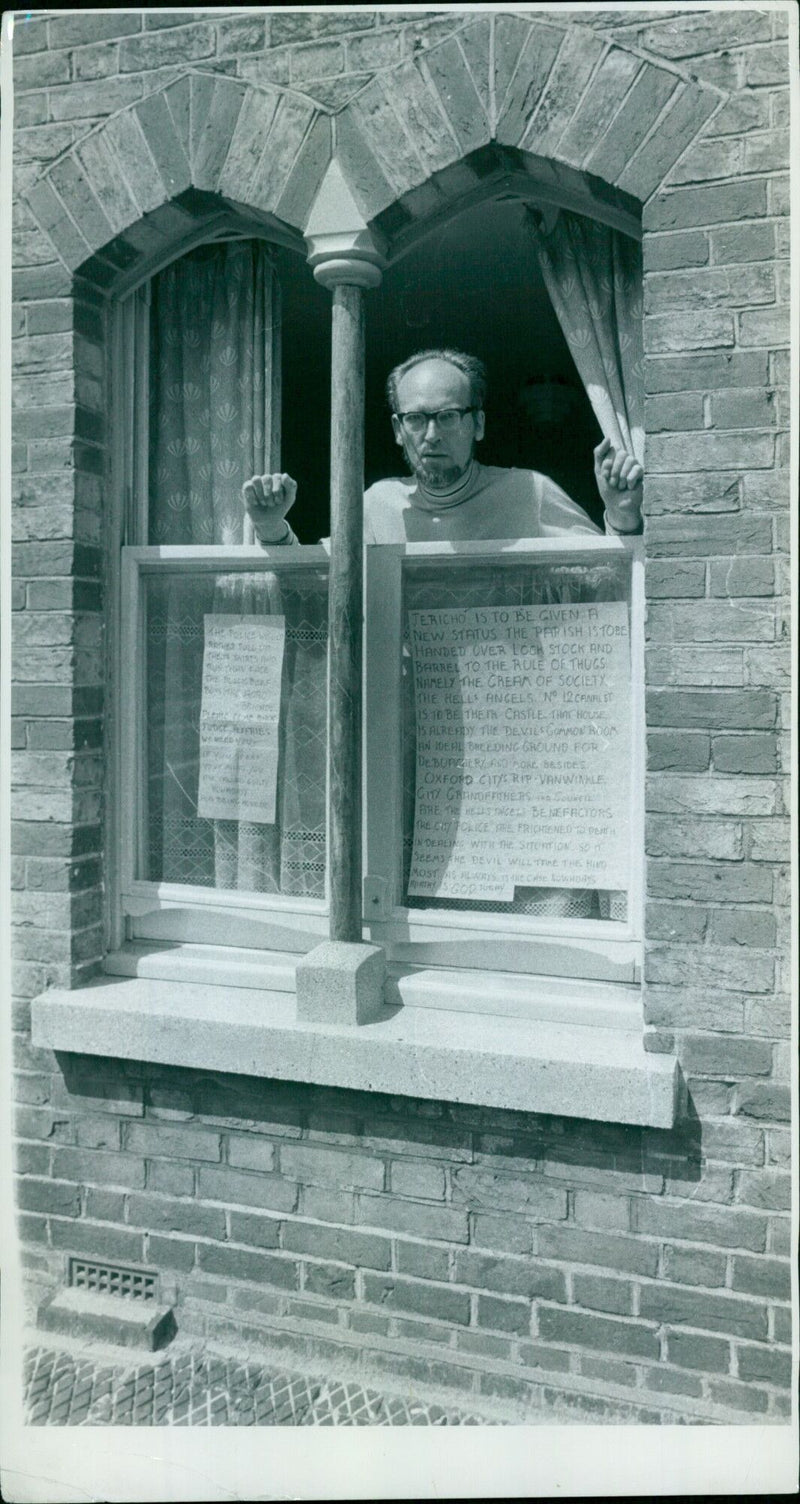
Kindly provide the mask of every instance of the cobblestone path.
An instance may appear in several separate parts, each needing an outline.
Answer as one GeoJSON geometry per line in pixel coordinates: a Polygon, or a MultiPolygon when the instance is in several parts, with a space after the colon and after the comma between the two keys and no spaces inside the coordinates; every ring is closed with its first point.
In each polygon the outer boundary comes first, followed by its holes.
{"type": "Polygon", "coordinates": [[[312,1379],[292,1372],[276,1371],[258,1363],[208,1355],[204,1348],[130,1364],[107,1364],[92,1358],[77,1358],[65,1352],[37,1346],[26,1354],[24,1376],[26,1422],[31,1425],[340,1425],[451,1425],[486,1424],[485,1418],[441,1406],[401,1399],[354,1383],[312,1379]]]}

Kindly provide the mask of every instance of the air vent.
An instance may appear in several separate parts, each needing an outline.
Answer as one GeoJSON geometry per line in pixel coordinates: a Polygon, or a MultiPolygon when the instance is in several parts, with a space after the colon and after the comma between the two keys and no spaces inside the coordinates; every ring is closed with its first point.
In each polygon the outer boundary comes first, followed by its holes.
{"type": "Polygon", "coordinates": [[[159,1277],[155,1272],[100,1263],[72,1257],[69,1261],[68,1274],[68,1284],[70,1288],[117,1296],[125,1300],[141,1302],[157,1302],[159,1295],[159,1277]]]}

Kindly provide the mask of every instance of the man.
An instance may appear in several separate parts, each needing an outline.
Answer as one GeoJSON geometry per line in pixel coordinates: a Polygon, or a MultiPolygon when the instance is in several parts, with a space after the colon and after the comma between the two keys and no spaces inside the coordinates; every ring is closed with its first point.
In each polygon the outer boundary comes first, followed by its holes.
{"type": "MultiPolygon", "coordinates": [[[[411,473],[410,478],[382,480],[369,488],[364,497],[364,536],[367,543],[557,536],[566,533],[599,531],[584,512],[552,480],[534,471],[481,466],[475,456],[475,446],[484,436],[485,369],[477,358],[452,349],[421,351],[397,367],[388,378],[387,389],[394,433],[411,473]]],[[[595,475],[604,506],[607,532],[630,533],[640,530],[642,468],[634,458],[605,439],[594,449],[595,475]]],[[[255,477],[243,487],[243,499],[259,540],[265,546],[298,542],[285,517],[296,499],[297,485],[286,473],[255,477]]]]}

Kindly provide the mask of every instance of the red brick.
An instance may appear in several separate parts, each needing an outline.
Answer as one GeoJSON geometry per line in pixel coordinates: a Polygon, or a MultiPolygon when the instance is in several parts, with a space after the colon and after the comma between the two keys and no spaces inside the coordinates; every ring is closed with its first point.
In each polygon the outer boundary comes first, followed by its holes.
{"type": "Polygon", "coordinates": [[[768,1083],[756,1082],[741,1085],[737,1090],[736,1105],[736,1113],[764,1121],[790,1122],[791,1098],[789,1088],[782,1086],[775,1086],[768,1083]]]}
{"type": "Polygon", "coordinates": [[[420,1198],[443,1201],[445,1193],[445,1175],[442,1167],[428,1163],[424,1164],[407,1161],[394,1161],[391,1167],[391,1188],[393,1193],[414,1198],[420,1198]]]}
{"type": "MultiPolygon", "coordinates": [[[[732,314],[724,310],[697,311],[690,313],[671,313],[667,315],[648,314],[645,320],[645,349],[649,355],[676,353],[680,354],[717,347],[732,347],[735,342],[734,320],[732,314]]],[[[683,468],[691,469],[718,468],[695,464],[683,468]]],[[[649,451],[654,443],[651,439],[647,446],[649,451]]],[[[721,460],[718,469],[724,467],[721,460]]]]}
{"type": "MultiPolygon", "coordinates": [[[[647,739],[647,765],[652,773],[704,773],[711,761],[711,745],[708,732],[666,731],[651,731],[647,739]]],[[[665,838],[674,843],[676,838],[668,834],[665,838]]]]}
{"type": "Polygon", "coordinates": [[[622,1315],[631,1315],[633,1311],[633,1284],[629,1281],[608,1279],[592,1275],[577,1275],[573,1276],[573,1294],[576,1304],[593,1310],[622,1315]]]}
{"type": "Polygon", "coordinates": [[[363,1267],[388,1270],[391,1264],[391,1245],[388,1239],[344,1228],[338,1228],[292,1220],[283,1223],[282,1246],[289,1251],[363,1267]]]}
{"type": "Polygon", "coordinates": [[[505,1175],[465,1165],[454,1170],[452,1174],[454,1201],[467,1201],[472,1208],[506,1208],[517,1213],[523,1209],[543,1220],[562,1220],[567,1216],[566,1193],[535,1180],[505,1175]]]}
{"type": "Polygon", "coordinates": [[[791,1207],[791,1176],[787,1173],[759,1169],[752,1171],[743,1169],[738,1176],[737,1199],[741,1203],[770,1210],[789,1211],[791,1207]]]}
{"type": "Polygon", "coordinates": [[[61,1249],[90,1258],[102,1261],[106,1259],[131,1264],[145,1263],[142,1233],[91,1223],[85,1221],[65,1222],[53,1218],[50,1223],[52,1248],[61,1249]]]}
{"type": "Polygon", "coordinates": [[[340,1265],[325,1263],[305,1263],[304,1286],[306,1291],[316,1295],[321,1295],[331,1299],[351,1301],[355,1299],[355,1272],[340,1265]]]}
{"type": "Polygon", "coordinates": [[[566,1302],[566,1283],[563,1271],[536,1260],[503,1258],[459,1250],[456,1255],[455,1272],[456,1282],[500,1294],[523,1297],[529,1300],[539,1298],[559,1302],[566,1302]]]}
{"type": "Polygon", "coordinates": [[[399,1279],[387,1274],[365,1274],[364,1279],[364,1299],[369,1303],[379,1305],[386,1309],[406,1311],[428,1316],[440,1320],[467,1325],[470,1319],[470,1300],[468,1295],[448,1287],[399,1279]]]}
{"type": "Polygon", "coordinates": [[[773,309],[759,309],[752,312],[745,311],[738,314],[738,341],[744,347],[753,346],[786,346],[789,342],[790,325],[788,308],[777,307],[773,309]]]}
{"type": "Polygon", "coordinates": [[[479,1214],[473,1220],[471,1243],[504,1253],[529,1254],[532,1246],[532,1234],[531,1225],[522,1219],[509,1216],[494,1216],[479,1214]]]}
{"type": "Polygon", "coordinates": [[[541,1307],[538,1316],[539,1333],[545,1340],[562,1342],[655,1360],[659,1355],[659,1344],[655,1329],[633,1322],[625,1323],[548,1307],[541,1307]]]}
{"type": "Polygon", "coordinates": [[[747,947],[768,949],[774,947],[776,940],[776,928],[774,914],[764,910],[754,910],[750,911],[738,908],[730,910],[724,909],[713,912],[711,916],[710,940],[713,945],[732,945],[747,947]]]}
{"type": "Polygon", "coordinates": [[[790,1266],[788,1261],[765,1258],[752,1258],[738,1256],[733,1259],[732,1268],[732,1288],[749,1294],[787,1301],[791,1298],[790,1266]]]}
{"type": "Polygon", "coordinates": [[[769,554],[772,550],[772,522],[769,516],[738,515],[734,519],[727,515],[710,514],[688,518],[681,516],[658,515],[648,520],[647,529],[649,549],[653,557],[682,560],[685,555],[706,556],[769,554]]]}
{"type": "MultiPolygon", "coordinates": [[[[743,825],[739,822],[718,820],[689,819],[682,821],[673,817],[652,815],[647,818],[645,848],[649,856],[658,857],[676,856],[681,857],[693,856],[728,861],[737,861],[743,856],[743,825]]],[[[663,737],[669,747],[669,739],[679,739],[680,733],[668,733],[663,737]]],[[[687,741],[693,741],[693,736],[684,734],[687,741]]],[[[663,759],[666,764],[669,753],[665,751],[663,759]]]]}
{"type": "Polygon", "coordinates": [[[762,1253],[766,1246],[766,1218],[758,1213],[725,1207],[714,1208],[707,1205],[695,1206],[672,1201],[642,1200],[635,1202],[637,1224],[640,1233],[670,1240],[704,1243],[721,1248],[740,1248],[762,1253]]]}
{"type": "Polygon", "coordinates": [[[646,207],[644,224],[645,230],[664,230],[689,228],[764,217],[766,210],[766,182],[762,179],[745,179],[731,182],[722,186],[708,186],[680,188],[654,196],[646,207]]]}
{"type": "Polygon", "coordinates": [[[218,1162],[220,1157],[220,1144],[219,1135],[194,1127],[172,1127],[158,1123],[144,1124],[131,1124],[127,1131],[126,1148],[130,1151],[137,1152],[149,1158],[156,1157],[186,1159],[218,1162]]]}
{"type": "Polygon", "coordinates": [[[244,1280],[257,1285],[275,1286],[284,1289],[296,1290],[299,1286],[298,1264],[292,1260],[239,1248],[211,1243],[198,1245],[198,1266],[203,1272],[215,1274],[231,1279],[244,1280]]]}
{"type": "Polygon", "coordinates": [[[130,1154],[96,1151],[89,1149],[64,1147],[56,1150],[54,1158],[54,1174],[86,1184],[121,1186],[128,1189],[145,1187],[145,1161],[130,1154]]]}
{"type": "Polygon", "coordinates": [[[274,1168],[275,1148],[270,1141],[254,1136],[239,1136],[231,1135],[228,1142],[228,1161],[230,1165],[240,1169],[270,1171],[274,1168]]]}
{"type": "Polygon", "coordinates": [[[277,1218],[234,1212],[230,1212],[231,1242],[248,1244],[260,1248],[278,1248],[281,1223],[277,1218]]]}
{"type": "Polygon", "coordinates": [[[428,1203],[395,1202],[383,1197],[360,1195],[358,1209],[358,1220],[365,1224],[418,1237],[429,1237],[434,1239],[465,1244],[468,1240],[468,1221],[466,1211],[455,1207],[434,1206],[428,1203]]]}
{"type": "Polygon", "coordinates": [[[147,1241],[147,1257],[159,1270],[192,1271],[195,1265],[196,1244],[184,1238],[161,1236],[149,1233],[147,1241]]]}
{"type": "Polygon", "coordinates": [[[525,1301],[505,1300],[479,1295],[477,1309],[477,1322],[479,1327],[524,1336],[529,1335],[531,1314],[530,1305],[525,1301]]]}
{"type": "MultiPolygon", "coordinates": [[[[771,468],[774,462],[774,438],[772,434],[753,431],[729,433],[709,430],[701,434],[655,434],[648,437],[646,445],[646,461],[648,473],[668,472],[717,471],[738,463],[745,469],[771,468]]],[[[677,316],[671,315],[670,319],[674,329],[677,316]]]]}
{"type": "Polygon", "coordinates": [[[669,1280],[677,1283],[715,1288],[724,1288],[726,1280],[727,1256],[720,1253],[705,1252],[694,1248],[690,1250],[666,1245],[664,1251],[664,1273],[669,1280]]]}
{"type": "Polygon", "coordinates": [[[649,598],[670,599],[693,597],[701,597],[705,596],[706,566],[702,560],[682,560],[672,559],[663,563],[655,559],[648,561],[646,571],[646,590],[649,598]]]}
{"type": "MultiPolygon", "coordinates": [[[[647,696],[648,723],[652,726],[667,726],[705,730],[710,726],[717,730],[769,730],[775,727],[777,715],[777,702],[774,695],[765,691],[742,690],[650,689],[647,696]]],[[[754,809],[750,813],[760,812],[754,809]]]]}
{"type": "Polygon", "coordinates": [[[16,1204],[21,1211],[46,1213],[64,1217],[79,1217],[81,1212],[80,1191],[78,1185],[63,1181],[27,1178],[17,1179],[15,1191],[16,1204]]]}
{"type": "Polygon", "coordinates": [[[587,170],[610,181],[616,181],[627,165],[641,139],[641,124],[643,120],[652,120],[659,116],[663,107],[677,87],[677,78],[650,64],[644,64],[623,104],[584,164],[587,170]]]}
{"type": "Polygon", "coordinates": [[[332,1185],[344,1188],[362,1188],[381,1191],[384,1183],[384,1166],[382,1161],[371,1156],[340,1152],[315,1145],[293,1142],[281,1144],[280,1159],[282,1173],[301,1182],[328,1186],[332,1185]]]}
{"type": "Polygon", "coordinates": [[[667,1343],[668,1361],[678,1366],[710,1373],[727,1374],[730,1370],[730,1344],[717,1338],[700,1336],[689,1332],[669,1332],[667,1343]]]}
{"type": "Polygon", "coordinates": [[[689,1289],[684,1286],[673,1286],[662,1284],[642,1285],[640,1293],[640,1313],[642,1317],[670,1325],[685,1325],[704,1330],[717,1331],[740,1337],[766,1338],[767,1333],[767,1311],[765,1306],[751,1301],[740,1300],[726,1294],[713,1295],[704,1290],[689,1289]]]}
{"type": "Polygon", "coordinates": [[[645,280],[645,310],[647,314],[657,314],[670,310],[678,311],[729,308],[739,305],[750,307],[762,303],[773,303],[775,299],[774,273],[771,267],[754,264],[749,266],[716,267],[648,274],[645,280]]]}
{"type": "Polygon", "coordinates": [[[781,1352],[765,1347],[742,1345],[737,1348],[738,1373],[741,1379],[751,1382],[763,1382],[788,1389],[792,1380],[792,1360],[790,1352],[781,1352]]]}
{"type": "Polygon", "coordinates": [[[227,1204],[235,1203],[244,1207],[261,1208],[290,1213],[296,1209],[299,1187],[280,1176],[257,1173],[238,1172],[223,1166],[210,1166],[202,1165],[199,1172],[199,1193],[202,1198],[227,1204]]]}
{"type": "Polygon", "coordinates": [[[135,1226],[162,1233],[175,1232],[220,1240],[226,1237],[225,1215],[221,1209],[201,1206],[194,1202],[147,1195],[149,1196],[131,1196],[129,1204],[129,1222],[135,1226]]]}

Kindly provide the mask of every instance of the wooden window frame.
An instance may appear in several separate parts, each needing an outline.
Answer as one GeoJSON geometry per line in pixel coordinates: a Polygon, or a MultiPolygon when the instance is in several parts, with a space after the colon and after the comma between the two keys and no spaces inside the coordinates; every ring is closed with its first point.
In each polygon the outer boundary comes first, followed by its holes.
{"type": "Polygon", "coordinates": [[[486,969],[632,983],[640,980],[643,936],[645,719],[644,712],[644,556],[641,538],[566,536],[557,538],[455,543],[417,543],[367,546],[365,729],[365,922],[369,921],[369,939],[420,965],[426,944],[434,957],[436,944],[454,945],[469,938],[487,943],[486,969]],[[630,879],[626,920],[580,919],[483,913],[466,909],[438,910],[404,905],[399,894],[399,857],[402,834],[401,702],[400,698],[402,573],[405,560],[496,560],[499,565],[555,559],[576,562],[612,556],[631,559],[631,601],[630,879]],[[522,966],[520,947],[529,959],[522,966]]]}

